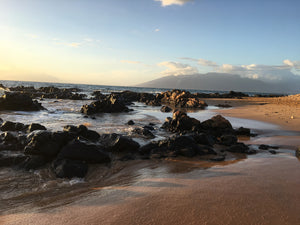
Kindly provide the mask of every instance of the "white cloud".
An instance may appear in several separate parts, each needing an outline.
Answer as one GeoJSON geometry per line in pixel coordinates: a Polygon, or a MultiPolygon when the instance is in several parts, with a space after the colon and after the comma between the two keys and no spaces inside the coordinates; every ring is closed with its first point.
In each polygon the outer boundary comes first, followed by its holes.
{"type": "Polygon", "coordinates": [[[157,28],[157,29],[154,30],[154,32],[159,32],[161,30],[157,28]]]}
{"type": "Polygon", "coordinates": [[[217,63],[209,60],[202,59],[198,59],[197,63],[198,61],[198,65],[199,64],[203,66],[214,67],[218,66],[217,63]]]}
{"type": "Polygon", "coordinates": [[[190,66],[190,65],[177,62],[170,62],[166,61],[158,64],[158,66],[165,67],[169,68],[168,69],[164,71],[161,72],[162,75],[167,76],[172,75],[176,76],[181,75],[190,75],[199,73],[198,69],[195,67],[190,66]]]}
{"type": "Polygon", "coordinates": [[[164,6],[177,5],[184,5],[186,3],[192,1],[190,0],[154,0],[157,1],[161,2],[162,6],[166,7],[164,6]]]}
{"type": "MultiPolygon", "coordinates": [[[[294,78],[298,75],[300,75],[299,70],[300,72],[300,61],[283,60],[283,63],[280,65],[262,65],[258,64],[240,65],[226,64],[218,65],[216,62],[204,59],[199,59],[193,58],[183,57],[178,59],[187,60],[193,63],[197,63],[197,65],[203,67],[192,67],[186,64],[182,64],[187,68],[193,68],[195,72],[198,68],[207,72],[216,72],[234,74],[240,75],[241,77],[245,77],[253,79],[258,79],[268,81],[273,81],[288,80],[294,78]],[[206,69],[211,68],[208,70],[206,69]]],[[[168,69],[170,70],[164,71],[168,74],[171,74],[172,70],[168,69]]]]}
{"type": "Polygon", "coordinates": [[[288,59],[287,59],[283,61],[284,64],[288,66],[293,67],[298,70],[300,69],[300,61],[292,61],[288,59]]]}
{"type": "Polygon", "coordinates": [[[186,57],[181,57],[180,59],[186,60],[198,63],[200,65],[210,67],[217,67],[218,65],[217,63],[209,60],[203,59],[202,58],[198,59],[186,57]]]}

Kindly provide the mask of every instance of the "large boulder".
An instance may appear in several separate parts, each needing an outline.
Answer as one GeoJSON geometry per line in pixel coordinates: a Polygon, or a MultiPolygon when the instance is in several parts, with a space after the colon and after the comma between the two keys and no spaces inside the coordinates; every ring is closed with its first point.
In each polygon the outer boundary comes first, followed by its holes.
{"type": "Polygon", "coordinates": [[[28,135],[28,143],[26,147],[24,149],[25,154],[30,155],[38,155],[43,156],[49,159],[54,158],[55,158],[60,151],[61,149],[66,143],[75,138],[76,137],[66,132],[52,132],[54,133],[47,131],[35,131],[28,135]]]}
{"type": "Polygon", "coordinates": [[[117,134],[113,133],[111,134],[105,134],[101,135],[100,140],[100,141],[108,151],[115,152],[115,153],[130,152],[135,153],[139,149],[140,145],[135,141],[130,138],[117,134]]]}
{"type": "Polygon", "coordinates": [[[114,96],[108,96],[107,98],[93,102],[89,105],[87,104],[81,107],[81,113],[88,115],[99,113],[111,113],[124,112],[128,112],[130,111],[126,104],[118,98],[114,96]]]}
{"type": "Polygon", "coordinates": [[[201,125],[200,121],[194,118],[189,117],[185,112],[179,111],[178,110],[173,113],[173,117],[172,118],[168,117],[162,127],[163,128],[169,131],[174,132],[185,132],[196,131],[200,129],[200,125],[201,125]]]}
{"type": "Polygon", "coordinates": [[[87,140],[92,141],[97,141],[100,137],[100,136],[96,131],[90,130],[85,126],[83,125],[76,126],[72,125],[66,125],[63,129],[64,132],[67,132],[72,134],[76,136],[80,136],[87,139],[87,140]]]}
{"type": "Polygon", "coordinates": [[[29,133],[36,130],[47,130],[45,126],[35,123],[33,123],[29,125],[28,128],[27,132],[29,133]]]}
{"type": "Polygon", "coordinates": [[[232,134],[236,133],[235,132],[230,122],[222,116],[221,115],[217,115],[201,123],[201,126],[203,130],[212,134],[217,137],[219,137],[223,135],[232,134]]]}
{"type": "Polygon", "coordinates": [[[79,140],[73,140],[61,149],[61,150],[57,157],[59,159],[67,159],[83,161],[89,163],[106,163],[111,161],[109,154],[106,152],[102,145],[98,145],[91,143],[79,140]]]}
{"type": "Polygon", "coordinates": [[[203,128],[208,129],[232,129],[232,126],[230,122],[222,116],[220,115],[216,115],[210,119],[205,121],[201,124],[203,128]]]}
{"type": "Polygon", "coordinates": [[[36,111],[44,109],[44,107],[40,106],[42,105],[35,100],[34,102],[30,97],[26,95],[21,93],[11,92],[6,92],[6,94],[1,97],[0,98],[0,110],[6,110],[25,111],[36,111]]]}

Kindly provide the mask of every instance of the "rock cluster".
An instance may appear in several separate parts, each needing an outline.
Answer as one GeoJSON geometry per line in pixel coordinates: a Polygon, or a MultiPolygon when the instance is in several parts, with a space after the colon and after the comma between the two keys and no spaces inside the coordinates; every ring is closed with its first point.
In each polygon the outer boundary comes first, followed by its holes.
{"type": "Polygon", "coordinates": [[[156,97],[160,98],[161,102],[164,103],[169,104],[177,108],[197,108],[204,109],[207,105],[205,102],[201,100],[198,96],[187,91],[177,90],[175,88],[175,90],[163,92],[158,96],[156,97]]]}
{"type": "Polygon", "coordinates": [[[1,97],[0,98],[0,111],[2,110],[6,110],[25,111],[38,111],[44,109],[41,105],[41,104],[36,101],[37,100],[33,101],[31,97],[28,96],[21,93],[15,92],[7,92],[1,97]]]}
{"type": "Polygon", "coordinates": [[[37,124],[26,125],[7,121],[2,123],[1,130],[5,132],[0,135],[0,166],[12,166],[17,165],[21,168],[28,170],[35,169],[42,167],[49,166],[57,177],[84,177],[88,171],[89,164],[109,163],[118,156],[123,156],[130,153],[137,153],[140,145],[136,142],[129,138],[118,134],[105,134],[101,136],[96,132],[87,128],[83,125],[77,126],[69,125],[64,127],[63,131],[50,132],[44,126],[37,124]]]}
{"type": "Polygon", "coordinates": [[[47,98],[64,99],[81,100],[86,98],[87,96],[84,94],[77,93],[81,90],[77,88],[59,88],[51,86],[49,87],[41,87],[37,89],[31,86],[30,87],[18,86],[16,87],[10,87],[9,90],[15,92],[16,92],[30,96],[32,98],[47,98]]]}

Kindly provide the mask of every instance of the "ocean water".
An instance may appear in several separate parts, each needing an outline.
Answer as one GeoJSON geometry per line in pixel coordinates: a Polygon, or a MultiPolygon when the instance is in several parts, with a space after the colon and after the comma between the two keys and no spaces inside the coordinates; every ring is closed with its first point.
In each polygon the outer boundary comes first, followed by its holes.
{"type": "MultiPolygon", "coordinates": [[[[161,130],[160,128],[166,118],[172,116],[172,113],[162,113],[159,106],[146,106],[145,104],[136,102],[132,105],[128,107],[134,110],[128,113],[104,113],[96,115],[94,120],[92,117],[85,118],[80,112],[81,107],[86,104],[90,104],[93,100],[78,100],[56,99],[45,99],[39,102],[48,110],[44,110],[37,112],[11,111],[4,111],[0,112],[0,116],[3,120],[8,121],[19,122],[27,124],[34,123],[39,123],[43,125],[48,129],[54,131],[62,130],[65,125],[78,125],[83,124],[90,129],[95,130],[101,134],[104,133],[117,133],[131,136],[132,137],[142,144],[148,142],[149,140],[137,137],[132,132],[133,129],[137,127],[142,127],[151,123],[155,124],[154,134],[158,137],[155,139],[160,139],[170,135],[166,132],[161,130]],[[133,126],[128,126],[127,122],[132,119],[136,124],[133,126]]],[[[94,90],[99,90],[103,93],[119,92],[127,90],[137,92],[158,93],[169,89],[130,87],[111,86],[76,84],[50,83],[36,82],[10,81],[0,81],[5,87],[26,86],[32,86],[36,88],[48,86],[52,86],[60,88],[79,88],[81,92],[87,94],[89,98],[94,90]]],[[[218,107],[210,106],[205,110],[190,110],[188,113],[193,117],[201,121],[208,119],[216,114],[210,110],[218,107]]],[[[229,118],[235,127],[246,126],[251,124],[251,121],[239,120],[233,118],[229,118]]],[[[261,123],[253,125],[253,128],[266,128],[271,125],[261,123]]],[[[189,90],[193,92],[209,93],[211,92],[200,90],[189,90]]]]}

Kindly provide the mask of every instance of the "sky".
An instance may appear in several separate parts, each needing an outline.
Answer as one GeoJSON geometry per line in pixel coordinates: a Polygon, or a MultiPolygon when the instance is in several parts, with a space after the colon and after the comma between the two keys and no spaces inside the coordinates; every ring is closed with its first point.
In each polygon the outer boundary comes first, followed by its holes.
{"type": "Polygon", "coordinates": [[[253,0],[249,1],[233,0],[95,0],[0,0],[0,80],[15,80],[61,82],[130,86],[169,75],[186,75],[211,72],[233,73],[253,79],[270,80],[284,80],[300,75],[300,0],[253,0]]]}

